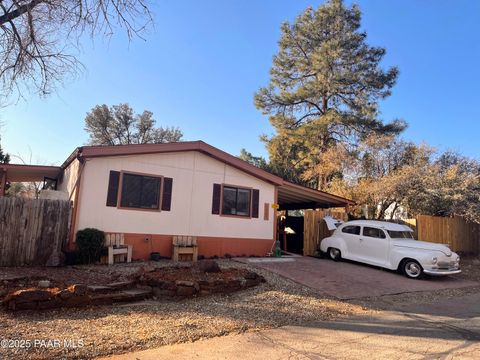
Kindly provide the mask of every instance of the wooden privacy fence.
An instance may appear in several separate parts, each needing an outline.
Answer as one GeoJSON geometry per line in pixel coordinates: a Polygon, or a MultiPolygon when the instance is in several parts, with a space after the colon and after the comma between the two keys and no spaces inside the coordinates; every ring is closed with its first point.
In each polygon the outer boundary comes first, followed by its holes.
{"type": "Polygon", "coordinates": [[[414,225],[417,239],[430,242],[448,244],[453,251],[478,255],[480,250],[480,224],[465,221],[462,217],[457,216],[453,217],[439,217],[424,215],[420,215],[416,217],[415,225],[411,220],[407,221],[409,225],[414,225]]]}
{"type": "Polygon", "coordinates": [[[346,212],[325,210],[305,210],[304,217],[304,241],[303,254],[306,256],[314,256],[318,246],[317,242],[331,235],[331,231],[327,227],[326,223],[322,220],[325,216],[329,216],[346,221],[349,219],[346,212]]]}
{"type": "Polygon", "coordinates": [[[61,251],[68,238],[70,214],[70,201],[48,200],[37,200],[8,197],[0,197],[0,266],[48,265],[58,265],[60,261],[61,251]]]}

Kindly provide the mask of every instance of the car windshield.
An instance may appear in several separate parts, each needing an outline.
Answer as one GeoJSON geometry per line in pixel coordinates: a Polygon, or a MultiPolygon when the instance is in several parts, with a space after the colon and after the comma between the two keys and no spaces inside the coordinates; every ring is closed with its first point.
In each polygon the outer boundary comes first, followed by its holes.
{"type": "Polygon", "coordinates": [[[404,239],[414,239],[413,236],[413,232],[409,231],[394,231],[388,230],[389,235],[391,238],[404,239]]]}

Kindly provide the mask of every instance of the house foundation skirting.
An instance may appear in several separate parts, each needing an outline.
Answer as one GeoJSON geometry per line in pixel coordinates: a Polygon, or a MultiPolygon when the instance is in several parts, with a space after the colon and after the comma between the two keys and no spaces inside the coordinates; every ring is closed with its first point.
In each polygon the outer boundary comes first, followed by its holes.
{"type": "MultiPolygon", "coordinates": [[[[220,257],[231,256],[266,256],[272,249],[273,243],[273,239],[236,238],[196,236],[197,240],[199,256],[210,257],[216,256],[220,257]]],[[[133,246],[132,260],[149,260],[151,252],[159,252],[161,257],[172,257],[173,246],[172,245],[173,235],[153,234],[124,233],[124,244],[133,246]]]]}

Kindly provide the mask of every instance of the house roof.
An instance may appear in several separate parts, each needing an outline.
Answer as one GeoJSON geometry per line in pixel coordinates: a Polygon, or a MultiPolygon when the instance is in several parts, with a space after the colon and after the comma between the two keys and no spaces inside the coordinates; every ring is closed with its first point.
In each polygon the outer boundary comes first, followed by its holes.
{"type": "MultiPolygon", "coordinates": [[[[252,165],[240,159],[202,141],[192,141],[190,142],[180,142],[160,144],[138,144],[107,146],[85,146],[77,148],[76,153],[77,157],[89,158],[115,156],[150,154],[175,152],[198,151],[230,165],[263,180],[281,186],[283,179],[268,172],[252,165]]],[[[73,160],[72,155],[67,160],[67,164],[73,160]]]]}
{"type": "Polygon", "coordinates": [[[160,144],[138,144],[107,146],[85,146],[77,148],[62,165],[62,168],[66,168],[75,158],[89,158],[148,154],[191,151],[198,151],[258,178],[265,181],[278,186],[278,201],[281,209],[302,209],[313,208],[344,207],[355,203],[351,200],[289,182],[282,178],[268,172],[206,143],[202,141],[189,141],[187,142],[180,142],[160,144]]]}

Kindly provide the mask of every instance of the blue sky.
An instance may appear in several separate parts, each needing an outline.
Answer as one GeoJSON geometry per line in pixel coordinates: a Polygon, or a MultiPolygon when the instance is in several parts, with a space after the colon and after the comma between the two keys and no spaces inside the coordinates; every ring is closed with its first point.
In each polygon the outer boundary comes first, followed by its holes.
{"type": "MultiPolygon", "coordinates": [[[[175,1],[158,1],[154,9],[156,26],[146,36],[146,41],[137,40],[129,44],[123,35],[117,35],[108,42],[100,39],[93,43],[85,40],[80,58],[87,70],[79,77],[69,81],[53,95],[44,100],[30,95],[26,100],[0,110],[0,118],[5,124],[2,130],[2,148],[12,154],[19,154],[28,160],[31,148],[33,163],[60,164],[76,146],[85,144],[89,138],[83,130],[85,114],[96,104],[115,104],[127,101],[136,111],[151,110],[159,125],[178,126],[183,130],[185,140],[203,140],[233,154],[238,154],[243,147],[255,154],[266,155],[264,147],[258,138],[260,134],[272,132],[267,119],[253,106],[253,94],[259,87],[267,84],[272,57],[276,53],[280,24],[286,20],[292,20],[309,5],[317,6],[323,2],[275,0],[235,0],[175,1]]],[[[475,0],[357,0],[363,12],[363,28],[367,31],[369,44],[387,48],[384,66],[397,65],[400,70],[400,77],[391,97],[382,103],[382,119],[403,118],[410,124],[403,137],[418,142],[424,141],[441,149],[452,149],[480,159],[478,136],[480,132],[480,92],[477,86],[480,82],[480,51],[479,30],[480,2],[475,0]]]]}

